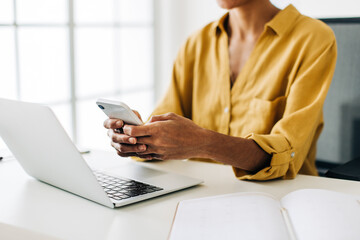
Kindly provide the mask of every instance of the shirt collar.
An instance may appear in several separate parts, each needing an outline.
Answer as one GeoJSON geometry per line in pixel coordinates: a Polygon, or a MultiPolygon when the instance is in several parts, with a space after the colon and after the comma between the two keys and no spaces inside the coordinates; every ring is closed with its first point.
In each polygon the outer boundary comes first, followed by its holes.
{"type": "Polygon", "coordinates": [[[213,23],[216,23],[212,26],[214,26],[214,31],[216,34],[220,32],[225,32],[226,26],[225,27],[225,22],[227,21],[229,14],[229,12],[228,12],[224,15],[218,20],[213,23]]]}
{"type": "Polygon", "coordinates": [[[277,35],[281,35],[285,33],[294,23],[296,20],[300,15],[300,14],[294,6],[290,4],[286,8],[282,10],[276,15],[269,22],[265,24],[265,28],[267,27],[272,29],[277,35]]]}
{"type": "MultiPolygon", "coordinates": [[[[291,4],[286,7],[286,8],[282,10],[272,18],[269,22],[265,24],[265,30],[267,27],[272,29],[277,35],[281,35],[285,33],[287,29],[291,27],[295,21],[300,15],[300,14],[296,8],[291,4]]],[[[215,33],[224,32],[225,30],[225,23],[228,18],[229,14],[228,11],[226,14],[222,16],[219,20],[215,21],[214,28],[215,33]]]]}

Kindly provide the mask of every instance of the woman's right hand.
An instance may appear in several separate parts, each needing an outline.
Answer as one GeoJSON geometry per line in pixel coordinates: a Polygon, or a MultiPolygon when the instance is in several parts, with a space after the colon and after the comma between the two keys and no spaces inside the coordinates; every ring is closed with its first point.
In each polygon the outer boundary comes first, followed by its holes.
{"type": "MultiPolygon", "coordinates": [[[[137,156],[136,152],[141,152],[146,151],[147,147],[146,145],[142,144],[137,144],[137,140],[136,137],[131,137],[123,133],[123,127],[124,127],[126,123],[119,119],[114,119],[108,118],[110,119],[105,120],[103,125],[108,131],[107,133],[111,140],[111,146],[115,148],[119,156],[124,157],[137,156]]],[[[141,119],[141,118],[140,114],[136,111],[133,110],[136,115],[141,119]]]]}

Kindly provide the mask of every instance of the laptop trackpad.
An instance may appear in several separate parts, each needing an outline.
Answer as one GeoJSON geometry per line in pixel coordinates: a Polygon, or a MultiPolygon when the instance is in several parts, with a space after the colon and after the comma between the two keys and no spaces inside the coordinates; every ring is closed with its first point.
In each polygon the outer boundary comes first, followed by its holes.
{"type": "Polygon", "coordinates": [[[124,165],[116,168],[110,169],[105,169],[107,170],[104,172],[112,173],[110,174],[116,176],[120,177],[124,177],[138,179],[143,179],[152,178],[161,175],[166,174],[166,172],[164,172],[145,167],[140,166],[136,164],[126,164],[124,165]]]}

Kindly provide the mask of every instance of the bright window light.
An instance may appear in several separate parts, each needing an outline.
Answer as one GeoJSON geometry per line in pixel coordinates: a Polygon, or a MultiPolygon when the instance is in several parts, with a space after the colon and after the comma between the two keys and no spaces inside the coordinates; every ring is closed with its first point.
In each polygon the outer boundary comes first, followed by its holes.
{"type": "Polygon", "coordinates": [[[121,85],[120,87],[121,91],[133,90],[142,86],[142,88],[147,87],[151,87],[153,83],[153,69],[152,65],[153,57],[153,33],[152,28],[120,28],[117,33],[117,42],[120,42],[119,48],[117,54],[119,57],[118,69],[120,78],[119,81],[121,85]]]}
{"type": "Polygon", "coordinates": [[[17,20],[19,24],[55,24],[53,23],[59,24],[68,22],[68,0],[16,0],[17,14],[17,20]]]}
{"type": "Polygon", "coordinates": [[[14,19],[14,13],[13,4],[13,0],[1,0],[0,3],[0,24],[9,24],[13,23],[14,19]]]}
{"type": "Polygon", "coordinates": [[[75,43],[76,49],[75,55],[76,63],[77,93],[79,97],[83,97],[92,96],[98,94],[105,94],[113,91],[115,86],[114,77],[114,30],[111,28],[78,28],[75,33],[76,39],[75,43]]]}
{"type": "Polygon", "coordinates": [[[19,28],[19,55],[21,88],[21,98],[22,100],[46,103],[47,102],[69,101],[70,97],[69,84],[69,65],[68,36],[66,28],[51,28],[45,27],[39,28],[33,27],[19,28]]]}
{"type": "Polygon", "coordinates": [[[17,97],[16,80],[16,66],[15,57],[14,30],[10,27],[4,27],[0,29],[0,64],[1,68],[0,75],[0,97],[5,98],[15,99],[17,97]]]}
{"type": "MultiPolygon", "coordinates": [[[[153,0],[141,0],[137,1],[119,0],[0,0],[0,66],[4,66],[0,72],[0,97],[42,103],[50,106],[72,139],[79,145],[92,148],[112,150],[102,122],[107,118],[98,108],[95,103],[96,97],[114,97],[123,101],[146,116],[152,111],[154,99],[154,74],[153,31],[153,0]]],[[[5,146],[0,137],[0,149],[5,146]]]]}
{"type": "Polygon", "coordinates": [[[114,20],[114,3],[118,2],[120,1],[108,0],[74,0],[75,5],[74,8],[75,12],[74,15],[75,23],[79,24],[90,23],[96,24],[107,23],[112,23],[114,20]]]}
{"type": "Polygon", "coordinates": [[[147,24],[152,22],[153,20],[153,2],[148,0],[123,0],[121,1],[117,1],[116,7],[115,10],[117,14],[116,15],[116,19],[118,22],[127,23],[143,23],[147,24]]]}

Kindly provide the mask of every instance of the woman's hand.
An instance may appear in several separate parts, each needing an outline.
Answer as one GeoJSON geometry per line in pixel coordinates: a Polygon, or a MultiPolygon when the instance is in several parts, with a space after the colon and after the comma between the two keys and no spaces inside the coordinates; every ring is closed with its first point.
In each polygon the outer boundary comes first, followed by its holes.
{"type": "Polygon", "coordinates": [[[172,113],[162,115],[153,116],[147,124],[141,126],[123,125],[122,121],[111,119],[104,123],[105,127],[109,128],[109,135],[112,140],[112,145],[117,151],[120,156],[136,156],[147,160],[154,159],[168,160],[194,158],[208,158],[249,171],[257,171],[269,165],[271,156],[259,147],[253,140],[225,135],[209,130],[200,127],[188,119],[172,113]],[[113,130],[122,126],[123,134],[113,130]]]}
{"type": "MultiPolygon", "coordinates": [[[[123,128],[125,124],[122,120],[118,119],[108,119],[103,123],[104,127],[108,129],[107,133],[111,140],[111,144],[117,151],[118,155],[124,157],[137,156],[136,152],[146,151],[146,146],[142,144],[137,144],[137,139],[133,137],[127,135],[123,133],[123,128]],[[128,149],[128,146],[131,146],[137,150],[133,152],[127,152],[125,153],[124,149],[128,149]]],[[[137,111],[133,110],[134,113],[141,119],[140,115],[137,111]]]]}
{"type": "Polygon", "coordinates": [[[123,128],[123,135],[115,132],[111,132],[111,136],[113,141],[112,145],[117,149],[120,156],[137,156],[146,159],[160,159],[164,160],[175,159],[184,159],[192,157],[201,157],[201,146],[206,144],[206,130],[198,126],[190,120],[173,113],[169,113],[163,115],[153,116],[147,124],[141,126],[125,125],[123,128]],[[129,144],[130,141],[134,141],[136,138],[136,143],[129,144]]]}

